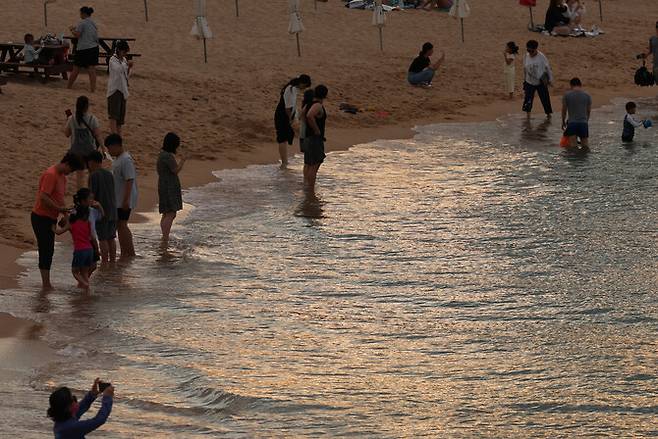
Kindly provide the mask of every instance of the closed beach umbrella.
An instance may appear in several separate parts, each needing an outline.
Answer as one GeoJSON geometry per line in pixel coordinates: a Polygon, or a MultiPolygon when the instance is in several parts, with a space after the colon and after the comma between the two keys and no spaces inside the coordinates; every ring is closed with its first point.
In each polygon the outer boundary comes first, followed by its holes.
{"type": "Polygon", "coordinates": [[[536,5],[536,0],[519,0],[519,2],[521,6],[525,6],[529,8],[530,20],[530,28],[533,29],[535,28],[534,22],[532,8],[537,6],[536,5]]]}
{"type": "Polygon", "coordinates": [[[301,56],[301,50],[300,45],[299,34],[305,30],[302,21],[300,4],[300,0],[289,0],[289,17],[290,15],[289,29],[288,30],[290,34],[295,34],[296,38],[297,46],[298,56],[301,56]]]}
{"type": "Polygon", "coordinates": [[[599,5],[600,17],[601,23],[603,20],[603,14],[602,1],[604,0],[598,0],[599,5]]]}
{"type": "Polygon", "coordinates": [[[378,27],[379,33],[380,46],[380,50],[383,51],[383,28],[385,25],[385,15],[382,4],[382,0],[375,0],[375,4],[373,12],[372,25],[378,27]]]}
{"type": "Polygon", "coordinates": [[[466,41],[465,40],[464,35],[464,19],[470,15],[470,8],[466,0],[454,0],[453,6],[451,8],[449,14],[455,18],[459,18],[461,23],[461,32],[462,42],[466,41]]]}
{"type": "Polygon", "coordinates": [[[207,51],[206,40],[214,37],[208,25],[206,17],[206,0],[195,0],[196,6],[196,16],[194,25],[192,29],[191,34],[197,38],[203,40],[204,54],[204,60],[207,64],[207,51]]]}
{"type": "Polygon", "coordinates": [[[45,27],[49,26],[48,25],[47,4],[48,5],[49,3],[53,3],[56,1],[54,0],[44,0],[44,19],[45,27]]]}

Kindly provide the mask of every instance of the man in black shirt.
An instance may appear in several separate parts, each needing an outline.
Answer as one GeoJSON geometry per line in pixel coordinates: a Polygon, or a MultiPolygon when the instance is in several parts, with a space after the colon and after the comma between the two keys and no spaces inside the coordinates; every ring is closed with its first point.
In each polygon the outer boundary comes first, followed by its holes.
{"type": "Polygon", "coordinates": [[[408,71],[408,82],[412,85],[429,87],[436,72],[445,59],[445,53],[441,52],[439,60],[432,64],[430,58],[433,53],[433,45],[428,42],[423,45],[418,57],[415,58],[411,64],[408,71]]]}

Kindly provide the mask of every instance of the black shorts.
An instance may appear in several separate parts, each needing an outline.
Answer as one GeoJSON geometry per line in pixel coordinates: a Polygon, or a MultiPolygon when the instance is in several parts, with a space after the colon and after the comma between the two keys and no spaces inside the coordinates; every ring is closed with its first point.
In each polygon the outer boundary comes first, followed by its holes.
{"type": "Polygon", "coordinates": [[[82,68],[93,67],[98,65],[99,55],[99,47],[87,49],[81,50],[77,50],[75,54],[75,65],[82,68]]]}
{"type": "Polygon", "coordinates": [[[125,121],[127,102],[122,92],[117,90],[112,95],[107,98],[108,117],[112,120],[115,120],[118,125],[124,125],[125,121]]]}
{"type": "Polygon", "coordinates": [[[117,211],[118,217],[118,221],[128,221],[130,217],[131,213],[131,209],[126,209],[118,208],[117,211]]]}
{"type": "Polygon", "coordinates": [[[323,163],[326,157],[324,143],[324,139],[320,136],[312,136],[304,139],[304,161],[305,165],[314,166],[319,165],[323,163]]]}
{"type": "Polygon", "coordinates": [[[276,135],[277,139],[277,143],[287,143],[292,146],[295,135],[294,131],[289,121],[286,116],[285,119],[281,117],[277,117],[275,120],[276,135]]]}

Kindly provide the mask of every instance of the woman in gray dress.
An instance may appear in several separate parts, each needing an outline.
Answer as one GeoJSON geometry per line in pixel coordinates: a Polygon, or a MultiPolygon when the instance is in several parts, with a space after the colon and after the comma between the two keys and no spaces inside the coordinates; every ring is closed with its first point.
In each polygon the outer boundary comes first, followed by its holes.
{"type": "Polygon", "coordinates": [[[175,155],[177,150],[180,145],[180,138],[174,133],[170,132],[165,136],[162,149],[157,162],[159,205],[159,211],[162,215],[160,224],[161,226],[163,242],[168,243],[170,232],[178,210],[182,210],[182,194],[180,181],[178,175],[182,170],[186,159],[183,157],[177,162],[175,155]]]}

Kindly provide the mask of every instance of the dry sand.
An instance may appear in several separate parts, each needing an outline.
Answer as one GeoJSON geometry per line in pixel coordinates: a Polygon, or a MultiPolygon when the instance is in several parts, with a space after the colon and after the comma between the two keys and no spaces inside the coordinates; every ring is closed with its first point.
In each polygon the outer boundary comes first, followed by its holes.
{"type": "MultiPolygon", "coordinates": [[[[240,1],[241,18],[235,18],[232,0],[208,1],[208,20],[217,37],[209,42],[209,64],[203,64],[201,43],[188,36],[193,23],[192,1],[150,0],[150,22],[145,24],[141,1],[109,0],[90,2],[59,0],[49,6],[49,31],[58,34],[78,21],[77,10],[84,2],[93,5],[101,36],[134,37],[133,50],[144,55],[136,60],[125,132],[126,145],[137,161],[140,175],[141,211],[151,211],[155,204],[154,166],[163,134],[170,130],[178,132],[191,159],[182,177],[187,187],[211,181],[211,170],[277,161],[272,118],[280,87],[292,76],[305,72],[330,88],[329,149],[340,149],[379,138],[410,137],[412,125],[432,122],[489,120],[520,109],[520,95],[513,101],[505,101],[502,86],[502,52],[505,42],[513,40],[521,45],[530,38],[538,38],[556,73],[556,96],[565,89],[570,77],[580,76],[600,106],[616,96],[655,95],[655,91],[635,88],[631,83],[637,63],[633,56],[645,50],[658,14],[658,3],[654,0],[605,0],[606,22],[599,23],[597,2],[590,1],[586,25],[600,24],[607,33],[599,38],[553,38],[527,32],[528,11],[513,0],[470,0],[473,14],[466,22],[466,43],[459,42],[457,22],[444,13],[407,10],[391,13],[384,31],[385,52],[380,54],[376,29],[370,25],[371,12],[345,9],[343,1],[319,2],[315,13],[312,0],[302,0],[306,32],[301,35],[303,56],[298,59],[294,38],[287,34],[287,0],[240,1]],[[432,89],[424,90],[406,85],[406,68],[424,41],[431,41],[448,55],[432,89]],[[340,102],[349,102],[367,110],[357,116],[338,112],[340,102]]],[[[84,73],[72,92],[61,79],[44,85],[35,80],[10,78],[0,98],[0,146],[3,152],[0,164],[0,185],[5,191],[0,212],[0,287],[10,287],[19,268],[14,262],[20,252],[34,247],[28,218],[40,172],[60,159],[69,142],[62,134],[65,108],[73,108],[77,95],[90,95],[93,110],[107,130],[104,74],[100,75],[97,93],[89,94],[84,73]]],[[[44,34],[41,2],[4,0],[0,12],[0,41],[21,41],[24,33],[44,34]]],[[[534,17],[542,17],[549,0],[539,0],[534,17]]],[[[517,64],[517,83],[521,83],[521,67],[517,64]]],[[[2,326],[14,326],[7,320],[1,320],[2,326]]]]}

